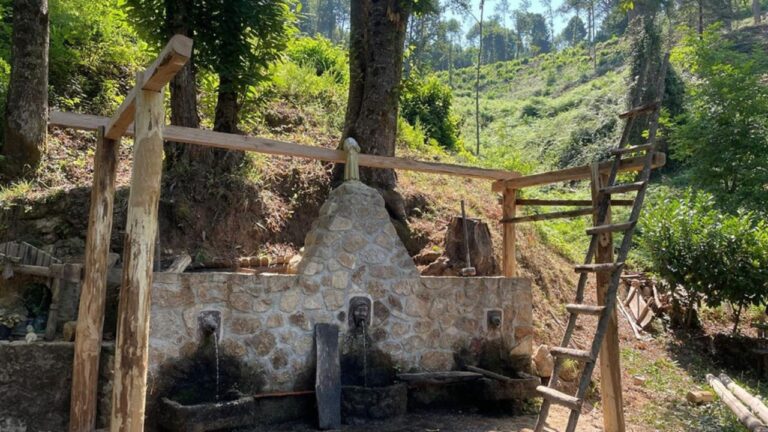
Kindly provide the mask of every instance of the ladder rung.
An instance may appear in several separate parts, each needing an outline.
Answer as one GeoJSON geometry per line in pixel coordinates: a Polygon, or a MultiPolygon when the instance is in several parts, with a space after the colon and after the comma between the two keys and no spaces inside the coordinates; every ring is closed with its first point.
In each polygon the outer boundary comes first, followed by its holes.
{"type": "Polygon", "coordinates": [[[553,356],[569,358],[582,361],[593,361],[593,360],[589,351],[562,347],[554,347],[549,351],[553,356]]]}
{"type": "Polygon", "coordinates": [[[636,116],[649,112],[653,111],[660,105],[659,101],[655,101],[650,103],[633,108],[623,113],[619,114],[619,118],[623,119],[636,116]]]}
{"type": "Polygon", "coordinates": [[[605,308],[604,306],[600,306],[580,304],[566,304],[566,310],[570,313],[574,314],[593,315],[599,315],[605,308]]]}
{"type": "Polygon", "coordinates": [[[619,232],[626,231],[634,227],[635,223],[633,220],[629,222],[620,223],[616,224],[602,225],[593,227],[586,230],[587,235],[591,235],[612,232],[619,232]]]}
{"type": "Polygon", "coordinates": [[[613,155],[622,155],[626,154],[633,153],[650,150],[653,146],[652,144],[646,144],[642,145],[639,145],[621,148],[612,149],[610,153],[613,155]]]}
{"type": "Polygon", "coordinates": [[[536,390],[540,393],[542,397],[550,401],[567,407],[573,410],[581,410],[582,401],[577,398],[563,393],[554,389],[544,386],[538,386],[536,390]]]}
{"type": "Polygon", "coordinates": [[[621,261],[618,263],[608,263],[588,264],[576,265],[575,269],[577,273],[602,272],[611,272],[620,268],[624,265],[621,261]]]}
{"type": "Polygon", "coordinates": [[[601,189],[600,192],[606,194],[616,194],[640,190],[645,186],[645,182],[641,181],[641,182],[628,183],[611,186],[606,187],[601,189]]]}

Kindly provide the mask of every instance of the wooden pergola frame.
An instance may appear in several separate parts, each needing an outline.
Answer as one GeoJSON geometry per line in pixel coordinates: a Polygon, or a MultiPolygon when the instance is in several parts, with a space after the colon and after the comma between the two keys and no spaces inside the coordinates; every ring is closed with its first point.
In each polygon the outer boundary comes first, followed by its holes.
{"type": "MultiPolygon", "coordinates": [[[[150,305],[154,250],[158,221],[157,209],[159,200],[164,140],[206,146],[343,163],[347,152],[269,139],[222,133],[198,129],[166,125],[163,102],[164,88],[192,55],[192,40],[178,34],[172,38],[153,63],[137,76],[136,84],[112,118],[55,111],[50,113],[49,124],[67,128],[96,131],[98,136],[94,158],[94,172],[74,359],[69,432],[89,432],[94,430],[99,359],[105,308],[106,287],[119,145],[122,136],[134,136],[134,157],[123,254],[122,285],[119,301],[115,370],[110,421],[110,431],[143,431],[147,378],[150,305]]],[[[516,217],[516,207],[520,205],[589,205],[586,200],[528,200],[517,197],[519,188],[590,178],[593,167],[586,166],[522,177],[516,172],[419,161],[402,158],[359,154],[359,164],[367,167],[411,170],[438,174],[494,180],[492,191],[502,193],[503,227],[503,276],[512,278],[516,275],[515,242],[515,223],[542,219],[542,214],[535,217],[516,217]]],[[[607,418],[610,411],[621,411],[620,371],[613,361],[602,362],[611,373],[602,376],[618,376],[620,381],[611,383],[612,392],[602,392],[607,418]]],[[[627,159],[621,168],[624,172],[642,169],[642,158],[627,159]]],[[[543,218],[568,217],[589,214],[582,209],[576,212],[557,212],[543,218]]],[[[618,358],[618,340],[614,345],[606,342],[605,347],[615,348],[608,358],[618,358]]],[[[665,163],[664,154],[657,154],[654,167],[665,163]]],[[[616,199],[613,205],[627,205],[632,203],[616,199]]],[[[610,165],[596,167],[600,172],[609,171],[610,165]]]]}

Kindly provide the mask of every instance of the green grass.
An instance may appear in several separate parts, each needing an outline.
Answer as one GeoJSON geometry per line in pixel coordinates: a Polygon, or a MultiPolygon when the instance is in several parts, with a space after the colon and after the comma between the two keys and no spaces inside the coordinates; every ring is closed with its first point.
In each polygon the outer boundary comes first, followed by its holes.
{"type": "Polygon", "coordinates": [[[35,185],[30,181],[25,180],[21,180],[4,187],[0,187],[0,206],[3,203],[9,203],[16,199],[24,197],[32,191],[35,185]]]}

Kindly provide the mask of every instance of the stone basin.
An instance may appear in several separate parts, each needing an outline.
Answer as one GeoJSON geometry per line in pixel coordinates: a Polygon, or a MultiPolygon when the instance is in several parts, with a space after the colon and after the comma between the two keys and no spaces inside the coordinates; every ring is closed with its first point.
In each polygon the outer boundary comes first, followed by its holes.
{"type": "Polygon", "coordinates": [[[184,405],[167,398],[162,398],[159,413],[159,421],[161,426],[169,431],[202,432],[247,426],[276,424],[304,418],[310,413],[314,412],[314,392],[306,392],[306,394],[288,396],[246,396],[233,400],[221,402],[184,405]]]}
{"type": "Polygon", "coordinates": [[[406,414],[408,405],[408,388],[403,382],[387,386],[375,387],[351,386],[342,386],[342,420],[348,424],[360,424],[370,420],[377,420],[394,418],[406,414]]]}

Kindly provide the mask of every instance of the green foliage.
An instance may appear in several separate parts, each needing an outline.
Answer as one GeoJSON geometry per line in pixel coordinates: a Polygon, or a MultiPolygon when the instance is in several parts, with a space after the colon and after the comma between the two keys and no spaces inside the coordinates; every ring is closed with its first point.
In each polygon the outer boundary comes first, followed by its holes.
{"type": "Polygon", "coordinates": [[[573,47],[580,43],[586,38],[587,32],[583,21],[577,14],[570,19],[560,35],[560,40],[567,45],[573,47]]]}
{"type": "Polygon", "coordinates": [[[726,300],[740,307],[763,304],[768,300],[768,223],[752,213],[733,215],[723,213],[717,209],[712,195],[701,192],[697,193],[690,190],[682,192],[655,192],[656,201],[648,206],[641,221],[639,241],[640,251],[656,273],[673,289],[679,285],[692,292],[701,295],[708,306],[717,306],[726,300]]]}
{"type": "Polygon", "coordinates": [[[294,40],[290,43],[286,52],[289,59],[295,63],[304,67],[314,68],[316,75],[320,76],[326,74],[330,75],[338,83],[344,83],[348,82],[349,69],[348,56],[346,51],[339,47],[334,45],[328,40],[322,37],[303,37],[294,40]]]}
{"type": "Polygon", "coordinates": [[[721,37],[716,28],[711,28],[700,37],[692,32],[688,33],[683,42],[674,52],[674,60],[697,77],[689,88],[687,113],[679,118],[680,123],[672,132],[672,142],[676,157],[680,158],[689,167],[692,180],[712,192],[725,207],[734,212],[739,206],[764,212],[768,202],[768,169],[768,86],[761,80],[768,64],[768,56],[757,47],[752,53],[743,53],[735,50],[731,43],[721,37]]]}
{"type": "Polygon", "coordinates": [[[434,76],[423,78],[413,75],[403,83],[403,89],[400,96],[400,105],[401,115],[414,127],[418,122],[423,127],[427,138],[436,140],[443,148],[453,151],[458,151],[463,147],[458,134],[458,120],[452,112],[453,95],[451,89],[434,76]]]}

